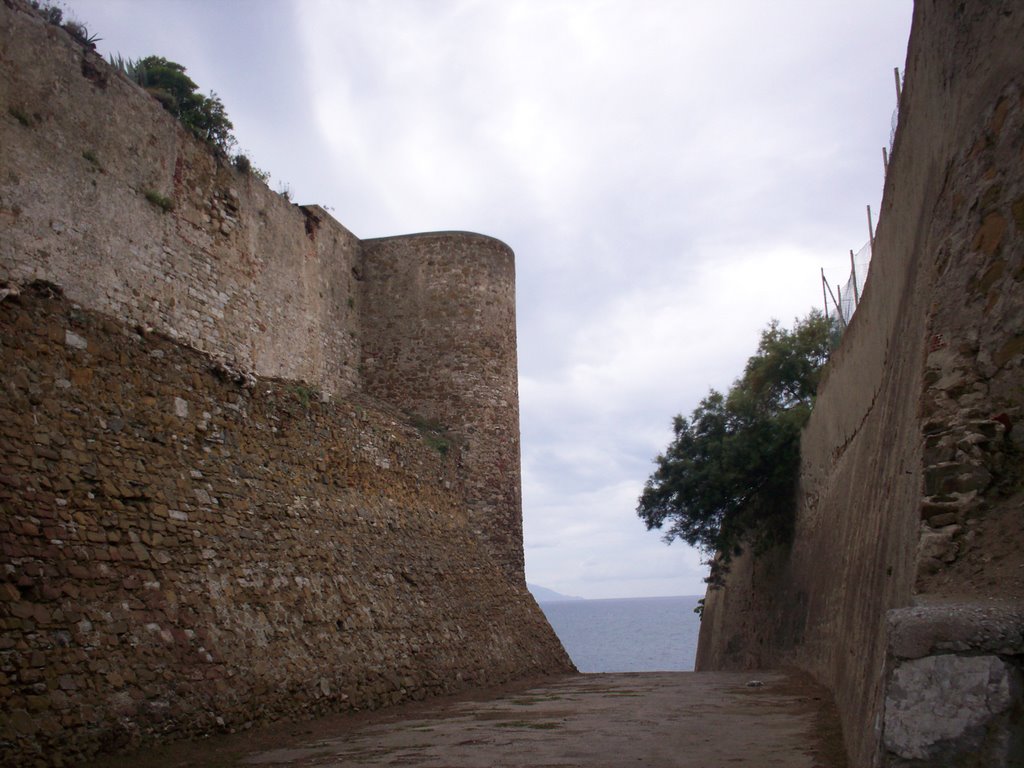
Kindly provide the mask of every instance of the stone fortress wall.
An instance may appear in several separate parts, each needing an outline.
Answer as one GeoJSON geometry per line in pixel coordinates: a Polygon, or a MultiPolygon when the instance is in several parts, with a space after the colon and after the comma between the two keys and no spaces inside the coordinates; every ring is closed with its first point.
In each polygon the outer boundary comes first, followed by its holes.
{"type": "Polygon", "coordinates": [[[495,558],[522,572],[521,536],[505,529],[519,517],[518,409],[513,254],[492,238],[466,233],[449,233],[360,241],[318,206],[295,206],[258,180],[221,163],[143,91],[92,54],[66,42],[63,30],[8,10],[4,60],[4,103],[0,213],[8,235],[0,244],[0,278],[23,283],[38,278],[59,284],[72,300],[153,329],[255,374],[301,380],[329,395],[363,391],[458,436],[480,490],[474,494],[474,527],[495,544],[495,558]],[[146,196],[167,198],[175,208],[167,213],[146,196]],[[9,109],[28,119],[22,126],[9,109]]]}
{"type": "Polygon", "coordinates": [[[1024,57],[1024,11],[1015,2],[933,2],[916,2],[896,141],[887,177],[871,270],[862,303],[829,366],[803,439],[797,529],[793,548],[735,560],[725,587],[707,592],[697,669],[750,668],[791,664],[808,670],[834,691],[852,766],[1019,765],[1024,761],[1024,485],[1024,284],[1024,57]]]}
{"type": "Polygon", "coordinates": [[[0,2],[0,272],[0,392],[0,761],[72,760],[167,733],[196,734],[304,712],[377,706],[463,687],[570,670],[572,665],[524,586],[521,526],[513,254],[497,240],[467,233],[441,233],[361,241],[318,206],[297,206],[215,158],[149,96],[17,0],[0,2]]]}

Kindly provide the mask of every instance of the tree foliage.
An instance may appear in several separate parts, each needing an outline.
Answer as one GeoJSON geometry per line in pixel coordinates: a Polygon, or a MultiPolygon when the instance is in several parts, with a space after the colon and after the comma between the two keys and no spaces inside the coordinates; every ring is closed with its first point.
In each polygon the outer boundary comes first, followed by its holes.
{"type": "Polygon", "coordinates": [[[233,125],[228,118],[223,104],[215,93],[205,96],[197,91],[198,85],[188,77],[184,66],[160,56],[149,56],[137,61],[126,60],[116,57],[111,61],[159,101],[167,111],[173,115],[195,135],[225,156],[229,154],[236,142],[232,133],[233,125]]]}
{"type": "Polygon", "coordinates": [[[679,538],[709,554],[720,552],[724,560],[739,552],[741,541],[748,541],[757,549],[789,540],[792,534],[801,429],[809,417],[820,374],[833,342],[833,324],[816,310],[787,331],[774,320],[762,333],[757,353],[748,360],[743,374],[725,395],[712,389],[688,418],[676,416],[673,424],[674,438],[664,453],[655,459],[656,469],[647,481],[636,511],[649,529],[667,526],[664,538],[668,543],[679,538]]]}

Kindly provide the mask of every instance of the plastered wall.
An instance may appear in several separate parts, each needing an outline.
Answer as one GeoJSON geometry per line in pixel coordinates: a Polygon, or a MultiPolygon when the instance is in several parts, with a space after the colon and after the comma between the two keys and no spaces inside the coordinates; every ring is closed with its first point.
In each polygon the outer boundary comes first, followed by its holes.
{"type": "MultiPolygon", "coordinates": [[[[915,8],[896,142],[888,172],[872,267],[861,306],[828,368],[802,442],[801,484],[796,537],[791,549],[737,560],[723,589],[709,589],[700,640],[697,669],[793,665],[809,670],[834,691],[852,765],[930,765],[987,755],[991,765],[1005,765],[1010,748],[984,740],[1000,729],[982,722],[952,723],[943,746],[902,747],[886,714],[904,706],[891,684],[902,653],[893,646],[895,608],[936,603],[1020,604],[1022,599],[1020,474],[1024,320],[1024,182],[1024,64],[1018,43],[1024,36],[1024,15],[1014,2],[918,2],[915,8]]],[[[982,648],[965,636],[959,649],[974,654],[991,653],[1008,690],[1019,684],[1021,646],[1011,639],[982,648]]],[[[931,724],[943,718],[937,704],[920,715],[931,724]]]]}

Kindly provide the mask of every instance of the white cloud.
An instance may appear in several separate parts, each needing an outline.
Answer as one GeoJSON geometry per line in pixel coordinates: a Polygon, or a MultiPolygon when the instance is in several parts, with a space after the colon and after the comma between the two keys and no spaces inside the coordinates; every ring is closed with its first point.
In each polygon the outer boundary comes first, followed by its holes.
{"type": "Polygon", "coordinates": [[[867,235],[863,206],[881,196],[881,155],[894,102],[891,67],[903,64],[911,0],[843,4],[806,0],[732,0],[715,4],[657,0],[462,0],[367,2],[354,0],[252,1],[244,6],[184,0],[176,3],[76,0],[76,11],[102,39],[101,49],[137,56],[155,52],[183,62],[203,89],[219,92],[254,163],[290,185],[294,199],[330,205],[339,220],[362,238],[436,229],[469,229],[497,236],[516,250],[527,561],[531,581],[568,593],[595,596],[697,593],[702,587],[698,555],[680,545],[666,547],[632,511],[655,454],[667,445],[671,416],[691,411],[710,386],[727,388],[757,344],[758,331],[774,316],[786,324],[820,302],[819,266],[838,277],[867,235]]]}

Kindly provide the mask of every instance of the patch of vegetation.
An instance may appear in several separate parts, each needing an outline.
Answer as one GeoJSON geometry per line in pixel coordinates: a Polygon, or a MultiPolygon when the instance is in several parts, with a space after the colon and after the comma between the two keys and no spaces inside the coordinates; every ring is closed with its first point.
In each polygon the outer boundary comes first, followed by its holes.
{"type": "Polygon", "coordinates": [[[96,49],[96,43],[103,39],[89,33],[88,29],[84,23],[73,19],[65,21],[64,14],[64,9],[57,4],[40,0],[30,0],[30,6],[37,11],[45,22],[62,28],[75,40],[87,48],[96,49]]]}
{"type": "Polygon", "coordinates": [[[444,425],[437,421],[428,419],[418,416],[414,416],[411,421],[413,426],[419,431],[421,437],[428,446],[439,452],[442,456],[446,456],[452,445],[452,438],[444,425]]]}
{"type": "Polygon", "coordinates": [[[304,384],[296,384],[291,389],[292,393],[300,403],[304,409],[308,410],[313,399],[321,397],[318,389],[304,384]]]}
{"type": "Polygon", "coordinates": [[[123,73],[131,81],[138,83],[138,68],[140,60],[134,61],[123,57],[119,54],[110,54],[107,60],[111,67],[123,73]]]}
{"type": "Polygon", "coordinates": [[[161,209],[165,213],[173,210],[174,206],[173,200],[165,196],[154,190],[146,190],[144,193],[145,198],[153,205],[161,209]]]}
{"type": "Polygon", "coordinates": [[[160,56],[150,56],[134,61],[117,55],[110,58],[109,63],[142,87],[197,137],[205,142],[220,156],[227,157],[237,142],[232,133],[233,126],[220,99],[212,92],[207,96],[197,92],[198,85],[188,77],[184,66],[160,56]]]}
{"type": "MultiPolygon", "coordinates": [[[[198,85],[189,78],[183,65],[160,56],[148,56],[137,60],[127,59],[117,54],[109,56],[109,63],[159,101],[164,108],[172,114],[196,136],[205,142],[222,158],[229,158],[232,165],[240,172],[251,175],[265,183],[269,183],[270,173],[254,165],[245,152],[231,153],[238,144],[233,132],[233,125],[220,98],[212,90],[207,97],[198,92],[198,85]]],[[[286,188],[278,192],[290,201],[291,191],[286,188]]]]}
{"type": "Polygon", "coordinates": [[[242,173],[254,176],[265,184],[269,182],[270,178],[269,172],[263,170],[253,165],[249,157],[243,153],[238,153],[233,158],[232,163],[236,169],[242,173]]]}
{"type": "Polygon", "coordinates": [[[33,121],[29,114],[21,108],[13,105],[10,105],[8,109],[9,114],[17,120],[23,127],[31,127],[33,121]]]}
{"type": "Polygon", "coordinates": [[[63,9],[56,5],[48,2],[40,2],[40,0],[31,0],[30,4],[33,9],[39,12],[44,21],[55,26],[59,26],[63,20],[63,9]]]}
{"type": "Polygon", "coordinates": [[[91,149],[87,149],[82,151],[82,157],[96,168],[99,169],[100,165],[98,158],[95,151],[91,149]]]}
{"type": "Polygon", "coordinates": [[[102,38],[90,33],[85,24],[77,21],[71,20],[61,26],[69,33],[69,35],[82,45],[89,49],[94,50],[97,44],[102,38]]]}
{"type": "Polygon", "coordinates": [[[750,544],[757,551],[790,541],[793,529],[796,487],[800,461],[800,433],[811,412],[821,370],[828,357],[835,331],[832,322],[816,311],[787,331],[774,321],[762,333],[757,353],[748,360],[742,377],[736,380],[726,395],[712,389],[688,418],[674,417],[674,439],[663,454],[656,457],[656,471],[648,478],[636,511],[649,530],[669,524],[664,537],[667,544],[678,538],[710,555],[716,554],[710,579],[713,583],[725,570],[731,557],[742,552],[741,542],[750,544]]]}

